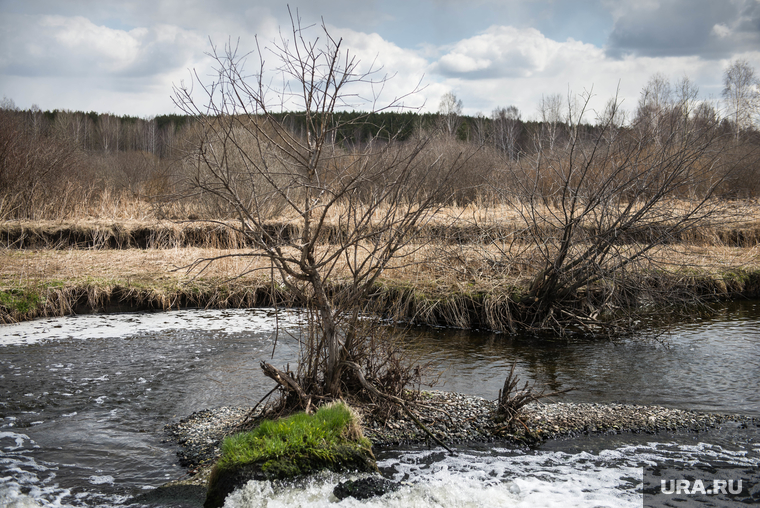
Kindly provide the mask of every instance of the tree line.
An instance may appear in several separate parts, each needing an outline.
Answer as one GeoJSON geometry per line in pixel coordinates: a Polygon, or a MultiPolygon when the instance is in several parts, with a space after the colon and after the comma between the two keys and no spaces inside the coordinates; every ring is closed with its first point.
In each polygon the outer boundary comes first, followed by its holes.
{"type": "MultiPolygon", "coordinates": [[[[514,105],[496,107],[488,117],[481,112],[471,115],[462,115],[462,103],[451,91],[442,96],[437,113],[423,113],[416,111],[385,111],[379,112],[335,111],[332,118],[339,127],[335,130],[336,141],[347,146],[361,145],[371,139],[407,141],[416,135],[433,133],[482,146],[490,145],[511,159],[539,151],[541,142],[548,143],[551,150],[558,141],[567,143],[578,107],[577,98],[555,94],[542,97],[537,106],[536,120],[524,120],[521,111],[514,105]]],[[[144,118],[106,113],[61,110],[43,111],[34,105],[28,110],[19,110],[11,99],[3,98],[0,105],[4,123],[13,122],[14,128],[35,139],[57,138],[89,152],[110,153],[136,151],[149,153],[162,158],[172,157],[187,137],[186,130],[197,118],[186,114],[170,114],[144,118]]],[[[611,99],[595,120],[582,126],[591,131],[603,125],[611,114],[613,123],[619,128],[627,128],[674,114],[695,123],[720,120],[723,131],[734,133],[737,138],[756,136],[760,106],[760,83],[754,69],[743,59],[731,63],[724,73],[723,111],[717,102],[699,99],[699,88],[686,76],[673,84],[661,73],[654,74],[642,90],[634,112],[625,112],[611,99]]],[[[297,134],[306,132],[306,116],[304,112],[272,113],[272,117],[297,134]]]]}
{"type": "MultiPolygon", "coordinates": [[[[673,83],[663,74],[654,74],[642,90],[634,111],[624,111],[616,99],[611,97],[603,110],[580,117],[581,102],[577,96],[556,94],[541,97],[535,118],[527,120],[515,105],[495,108],[490,114],[462,115],[463,104],[451,91],[441,98],[437,113],[392,109],[377,111],[333,111],[325,121],[331,122],[331,142],[345,150],[358,150],[370,143],[412,144],[423,138],[436,145],[437,152],[452,157],[463,151],[476,151],[450,182],[452,200],[461,203],[489,196],[488,188],[500,167],[543,152],[567,149],[579,136],[592,138],[604,131],[606,136],[638,133],[659,144],[678,130],[682,132],[715,129],[734,139],[733,154],[750,151],[760,144],[757,119],[760,108],[760,88],[754,69],[745,61],[735,61],[725,70],[723,102],[700,100],[698,87],[686,77],[673,83]]],[[[145,118],[105,113],[60,110],[44,111],[35,106],[22,111],[9,99],[3,98],[0,107],[0,218],[40,218],[74,206],[72,196],[98,198],[105,190],[113,194],[125,192],[140,199],[172,192],[184,177],[181,160],[196,147],[200,117],[186,112],[145,118]],[[70,194],[63,204],[56,204],[62,189],[70,194]]],[[[760,195],[760,169],[743,163],[717,191],[723,197],[754,198],[760,195]]],[[[268,112],[268,118],[302,139],[310,130],[308,111],[268,112]]]]}
{"type": "Polygon", "coordinates": [[[12,101],[6,98],[0,104],[4,124],[11,123],[19,133],[37,140],[56,139],[64,141],[80,149],[90,152],[112,153],[134,151],[146,152],[161,157],[169,157],[180,133],[190,118],[184,115],[162,115],[149,118],[142,118],[126,115],[122,116],[106,113],[60,110],[44,111],[33,105],[29,110],[19,110],[12,101]]]}

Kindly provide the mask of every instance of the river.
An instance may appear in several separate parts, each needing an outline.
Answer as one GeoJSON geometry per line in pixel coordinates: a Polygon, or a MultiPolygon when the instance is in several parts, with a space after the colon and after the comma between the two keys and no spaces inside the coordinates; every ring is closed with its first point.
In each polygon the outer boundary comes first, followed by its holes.
{"type": "MultiPolygon", "coordinates": [[[[281,330],[273,356],[275,318],[272,309],[246,310],[184,310],[172,312],[74,316],[0,326],[0,506],[124,506],[135,496],[185,473],[177,464],[175,447],[166,440],[163,425],[205,408],[253,405],[273,386],[257,366],[261,358],[279,366],[296,359],[298,340],[281,330]]],[[[634,403],[760,416],[760,302],[722,305],[716,313],[679,326],[657,341],[633,337],[615,341],[540,339],[486,333],[422,329],[410,330],[406,346],[441,377],[437,388],[494,399],[513,360],[519,376],[553,389],[576,388],[560,399],[568,401],[634,403]]],[[[338,506],[642,506],[642,467],[666,464],[676,467],[704,463],[714,469],[726,466],[760,469],[760,428],[729,425],[701,434],[622,435],[585,437],[547,443],[530,451],[499,444],[460,446],[456,457],[428,448],[384,451],[377,456],[385,476],[406,482],[399,492],[363,504],[348,498],[338,506]]],[[[333,506],[330,492],[340,477],[327,475],[286,490],[263,482],[237,492],[229,502],[230,506],[333,506]]],[[[296,330],[297,313],[280,313],[279,322],[284,329],[296,330]]]]}

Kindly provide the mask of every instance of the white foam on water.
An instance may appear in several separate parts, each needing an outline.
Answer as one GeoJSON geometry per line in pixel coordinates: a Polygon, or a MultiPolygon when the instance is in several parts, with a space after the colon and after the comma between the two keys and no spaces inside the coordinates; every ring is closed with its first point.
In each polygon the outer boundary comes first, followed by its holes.
{"type": "MultiPolygon", "coordinates": [[[[75,466],[68,464],[52,464],[34,457],[33,452],[40,446],[25,434],[4,431],[0,433],[0,463],[3,473],[0,477],[0,508],[58,508],[89,507],[108,508],[124,504],[128,498],[124,495],[105,495],[97,491],[97,486],[91,491],[85,491],[73,494],[71,489],[63,487],[58,483],[57,474],[62,468],[75,466]]],[[[115,480],[111,475],[93,475],[89,479],[91,485],[112,485],[115,480]]]]}
{"type": "Polygon", "coordinates": [[[0,441],[5,443],[9,440],[15,440],[17,444],[21,441],[22,447],[10,447],[4,446],[4,450],[13,449],[14,451],[0,455],[0,463],[6,473],[12,473],[12,476],[0,477],[0,506],[7,506],[15,508],[57,507],[68,506],[61,501],[70,495],[70,490],[60,488],[54,481],[57,467],[51,467],[47,464],[35,461],[33,457],[26,454],[32,449],[37,448],[36,444],[24,434],[8,435],[13,433],[0,433],[0,441]],[[22,492],[27,490],[28,494],[22,492]]]}
{"type": "Polygon", "coordinates": [[[32,498],[21,493],[14,489],[4,489],[0,485],[0,506],[6,508],[40,508],[41,506],[32,498]]]}
{"type": "Polygon", "coordinates": [[[567,453],[559,451],[543,451],[525,452],[497,448],[487,451],[463,451],[452,457],[439,450],[409,451],[379,462],[380,468],[403,485],[399,490],[374,499],[359,501],[349,497],[339,502],[332,494],[335,484],[347,478],[334,475],[317,477],[304,484],[293,487],[284,487],[267,482],[252,481],[228,497],[225,508],[282,507],[363,507],[404,508],[505,507],[586,508],[590,507],[639,508],[642,502],[643,466],[673,461],[686,465],[715,460],[757,467],[760,460],[741,451],[728,450],[714,444],[702,443],[691,445],[657,442],[620,447],[595,453],[587,452],[567,453]]]}
{"type": "Polygon", "coordinates": [[[582,508],[607,506],[625,508],[641,507],[642,470],[639,465],[618,460],[613,464],[605,464],[606,459],[586,453],[572,455],[559,452],[528,454],[503,454],[461,453],[454,457],[444,456],[439,451],[406,453],[397,458],[380,461],[379,466],[386,471],[394,470],[393,479],[402,482],[401,488],[384,496],[360,501],[349,497],[338,503],[332,492],[336,484],[344,478],[332,476],[318,477],[306,484],[295,487],[283,487],[267,482],[252,481],[228,497],[224,508],[281,507],[325,507],[332,506],[349,507],[406,508],[513,507],[582,508]]]}
{"type": "Polygon", "coordinates": [[[587,508],[591,506],[628,507],[641,507],[641,496],[634,493],[627,496],[587,490],[587,484],[571,480],[558,482],[528,478],[511,481],[485,483],[456,474],[421,479],[417,482],[402,486],[399,490],[368,500],[357,500],[350,497],[338,502],[332,492],[338,480],[314,480],[310,484],[296,488],[282,488],[267,482],[252,481],[228,497],[224,508],[250,508],[262,506],[270,508],[303,507],[325,508],[333,506],[346,507],[391,508],[419,508],[438,507],[442,508],[511,507],[570,507],[587,508]]]}
{"type": "Polygon", "coordinates": [[[628,507],[640,506],[641,494],[637,491],[642,481],[642,472],[637,460],[630,460],[615,451],[605,451],[598,455],[585,452],[573,454],[558,452],[515,453],[509,450],[494,449],[489,453],[464,452],[454,456],[439,456],[440,452],[432,451],[413,452],[380,464],[395,471],[394,479],[417,482],[414,490],[424,493],[423,498],[432,500],[441,507],[468,506],[516,506],[577,507],[602,506],[628,507]],[[515,495],[509,490],[512,483],[520,489],[515,495]]]}
{"type": "MultiPolygon", "coordinates": [[[[9,451],[15,451],[24,448],[26,442],[32,442],[28,435],[11,432],[4,431],[0,433],[0,443],[2,443],[2,449],[9,451]],[[10,444],[11,440],[14,444],[10,444]]],[[[15,420],[15,418],[11,418],[15,420]]]]}
{"type": "MultiPolygon", "coordinates": [[[[222,333],[237,333],[249,331],[260,333],[273,333],[278,322],[272,309],[259,309],[228,309],[224,310],[208,309],[186,309],[173,311],[149,313],[94,314],[39,319],[27,322],[0,325],[0,345],[32,344],[48,340],[109,338],[132,336],[140,334],[172,330],[201,330],[222,333]]],[[[279,311],[279,327],[296,328],[301,321],[300,313],[292,310],[279,311]]]]}
{"type": "Polygon", "coordinates": [[[98,476],[94,475],[89,477],[89,482],[94,485],[107,484],[113,484],[114,480],[114,476],[106,475],[98,476]]]}

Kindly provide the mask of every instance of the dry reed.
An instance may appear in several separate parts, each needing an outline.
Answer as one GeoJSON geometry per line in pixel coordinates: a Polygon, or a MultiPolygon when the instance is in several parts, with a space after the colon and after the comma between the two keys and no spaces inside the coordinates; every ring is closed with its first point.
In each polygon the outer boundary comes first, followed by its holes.
{"type": "MultiPolygon", "coordinates": [[[[0,225],[0,235],[5,247],[0,252],[1,322],[107,308],[121,302],[125,307],[166,309],[181,306],[233,307],[265,304],[272,301],[269,260],[251,256],[243,235],[219,222],[157,220],[153,209],[138,200],[125,198],[120,203],[111,195],[108,206],[88,208],[72,220],[6,221],[0,225]],[[26,305],[17,304],[22,295],[38,295],[26,305]],[[196,263],[202,259],[217,259],[211,263],[196,263]],[[34,246],[33,238],[43,239],[34,246]]],[[[477,205],[443,207],[420,228],[416,242],[403,248],[384,271],[376,298],[384,301],[386,312],[417,323],[507,330],[514,329],[514,302],[541,265],[541,253],[521,233],[520,217],[512,207],[477,205]]],[[[649,276],[668,277],[672,283],[717,296],[756,290],[757,282],[749,282],[745,274],[760,274],[760,207],[750,202],[729,203],[710,225],[691,230],[677,242],[653,249],[643,266],[649,276]]],[[[346,264],[337,264],[330,278],[336,284],[349,275],[346,264]]],[[[329,240],[318,247],[316,256],[327,256],[333,249],[329,240]]],[[[328,219],[332,227],[340,227],[340,209],[328,219]]]]}
{"type": "MultiPolygon", "coordinates": [[[[43,250],[31,251],[8,249],[0,250],[0,292],[40,292],[42,304],[26,314],[5,312],[4,322],[31,318],[43,315],[59,315],[102,308],[122,302],[126,307],[167,309],[183,306],[236,307],[270,303],[269,261],[243,255],[251,253],[245,249],[172,248],[168,249],[43,250]],[[188,270],[198,259],[220,258],[200,271],[201,266],[188,270]]],[[[504,255],[498,246],[416,244],[408,246],[383,274],[376,298],[384,299],[387,312],[417,323],[469,328],[474,326],[499,330],[513,329],[513,298],[535,272],[525,261],[531,254],[530,246],[523,246],[521,258],[497,264],[490,261],[504,255]]],[[[665,247],[653,253],[650,266],[684,285],[694,286],[699,279],[703,291],[716,295],[742,292],[746,285],[736,285],[737,273],[760,274],[760,247],[710,247],[679,244],[665,247]]],[[[339,281],[349,273],[341,264],[334,269],[333,281],[339,281]]],[[[330,246],[319,248],[319,254],[328,254],[330,246]]]]}
{"type": "MultiPolygon", "coordinates": [[[[229,220],[190,220],[179,206],[172,210],[165,209],[162,213],[169,213],[174,219],[159,219],[149,204],[126,196],[114,197],[99,208],[82,210],[74,216],[31,221],[17,220],[0,222],[0,242],[4,247],[27,248],[131,248],[171,248],[188,246],[206,248],[244,248],[248,243],[237,222],[229,220]]],[[[418,227],[419,240],[434,243],[489,244],[507,243],[529,239],[529,229],[521,217],[518,209],[504,204],[492,206],[483,203],[458,207],[450,206],[441,208],[418,227]]],[[[753,202],[722,203],[706,224],[682,232],[672,240],[698,245],[713,246],[733,245],[750,246],[760,243],[760,206],[753,202]]],[[[342,206],[335,206],[326,217],[324,243],[335,242],[344,228],[345,212],[342,206]]],[[[284,228],[287,235],[300,235],[296,219],[283,215],[267,221],[272,228],[284,228]]],[[[670,201],[666,208],[673,210],[688,207],[684,202],[670,201]]],[[[558,214],[559,210],[541,208],[535,211],[546,217],[558,214]]],[[[376,210],[379,219],[387,210],[376,210]]],[[[541,227],[552,228],[551,223],[541,227]]]]}

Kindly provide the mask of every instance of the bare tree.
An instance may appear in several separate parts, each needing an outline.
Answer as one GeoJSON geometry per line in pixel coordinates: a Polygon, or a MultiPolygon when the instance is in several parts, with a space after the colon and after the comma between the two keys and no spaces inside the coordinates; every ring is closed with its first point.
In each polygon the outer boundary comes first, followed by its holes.
{"type": "MultiPolygon", "coordinates": [[[[201,105],[189,87],[175,87],[176,105],[198,120],[197,145],[187,160],[192,170],[192,188],[199,198],[209,196],[223,202],[236,218],[235,224],[223,223],[244,234],[253,248],[243,256],[262,258],[271,264],[272,276],[302,305],[313,310],[313,325],[305,336],[296,374],[279,371],[270,365],[262,365],[266,374],[285,387],[303,408],[315,397],[339,397],[366,379],[368,346],[361,324],[376,282],[392,260],[402,262],[420,225],[430,218],[436,206],[445,198],[437,188],[424,185],[432,177],[445,184],[458,161],[423,157],[426,147],[425,139],[407,145],[374,137],[357,146],[342,147],[340,134],[367,120],[369,114],[343,121],[333,113],[342,108],[360,109],[358,89],[381,90],[386,79],[371,69],[361,71],[360,62],[322,25],[320,38],[308,38],[315,27],[302,27],[300,20],[292,18],[290,38],[283,35],[269,47],[242,56],[235,47],[227,46],[221,54],[215,47],[210,54],[217,66],[217,78],[211,85],[194,76],[205,98],[201,105]],[[244,60],[259,60],[251,81],[243,67],[244,60]],[[265,55],[276,59],[276,68],[270,72],[265,55]],[[290,119],[303,126],[302,130],[289,129],[290,119]],[[285,108],[291,111],[284,117],[274,114],[285,108]]],[[[401,106],[407,96],[394,99],[374,112],[401,106]]],[[[202,268],[216,259],[200,259],[196,265],[202,268]]],[[[370,108],[378,103],[377,96],[369,98],[370,108]]],[[[383,365],[394,363],[385,358],[383,365]]]]}
{"type": "Polygon", "coordinates": [[[689,129],[697,127],[697,124],[693,121],[700,103],[698,99],[699,93],[699,89],[697,85],[686,76],[685,76],[676,83],[673,95],[672,113],[674,122],[678,122],[682,125],[678,130],[682,133],[687,133],[689,129]]]}
{"type": "Polygon", "coordinates": [[[0,100],[0,110],[17,111],[19,109],[16,105],[13,99],[3,96],[2,100],[0,100]]]}
{"type": "Polygon", "coordinates": [[[663,130],[667,132],[667,127],[662,124],[667,123],[668,116],[671,106],[671,86],[669,80],[661,73],[654,73],[642,90],[635,115],[634,122],[642,132],[652,137],[655,142],[659,143],[661,139],[663,130]]]}
{"type": "Polygon", "coordinates": [[[718,120],[718,113],[714,104],[709,101],[700,101],[697,105],[692,114],[692,118],[694,123],[698,128],[716,123],[718,120]]]}
{"type": "Polygon", "coordinates": [[[563,100],[561,94],[554,94],[547,96],[542,95],[539,105],[539,111],[541,122],[541,131],[537,145],[542,148],[545,140],[547,142],[549,150],[553,150],[556,141],[559,134],[558,130],[563,121],[563,100]]]}
{"type": "Polygon", "coordinates": [[[734,127],[737,139],[741,130],[752,128],[754,117],[760,109],[760,80],[755,74],[755,69],[745,60],[738,60],[731,63],[725,73],[723,95],[728,107],[728,114],[734,127]]]}
{"type": "Polygon", "coordinates": [[[597,125],[601,127],[605,133],[605,137],[609,143],[614,142],[626,121],[626,115],[617,97],[608,100],[602,113],[597,119],[597,125]]]}
{"type": "Polygon", "coordinates": [[[114,115],[108,114],[103,114],[99,116],[97,127],[102,150],[107,154],[114,150],[118,151],[118,143],[119,137],[118,133],[119,129],[119,120],[114,115]]]}
{"type": "Polygon", "coordinates": [[[442,129],[445,134],[450,137],[455,137],[461,123],[462,105],[462,101],[457,99],[455,94],[452,92],[448,92],[442,96],[439,106],[439,111],[442,129]]]}
{"type": "Polygon", "coordinates": [[[517,142],[522,128],[521,115],[517,108],[513,105],[506,108],[496,108],[492,113],[493,136],[494,142],[499,150],[505,153],[511,159],[517,159],[517,142]]]}
{"type": "MultiPolygon", "coordinates": [[[[699,130],[678,122],[665,124],[650,121],[648,117],[639,117],[640,124],[622,130],[616,123],[617,104],[609,104],[602,123],[592,137],[577,137],[567,149],[543,150],[534,156],[521,158],[520,163],[509,166],[506,181],[514,181],[514,187],[502,190],[502,196],[522,217],[529,246],[513,244],[523,259],[532,258],[536,270],[519,305],[519,322],[527,328],[554,328],[561,332],[573,327],[592,332],[611,331],[619,322],[612,319],[603,323],[599,318],[623,307],[645,289],[637,283],[635,274],[645,273],[655,265],[651,255],[685,231],[709,221],[718,206],[710,197],[730,169],[726,164],[726,141],[716,123],[703,122],[699,130]]],[[[585,112],[585,105],[576,119],[576,126],[580,126],[585,112]]]]}
{"type": "Polygon", "coordinates": [[[473,119],[474,135],[475,141],[479,147],[485,146],[488,142],[490,136],[490,132],[487,118],[482,112],[478,111],[475,115],[473,119]]]}

